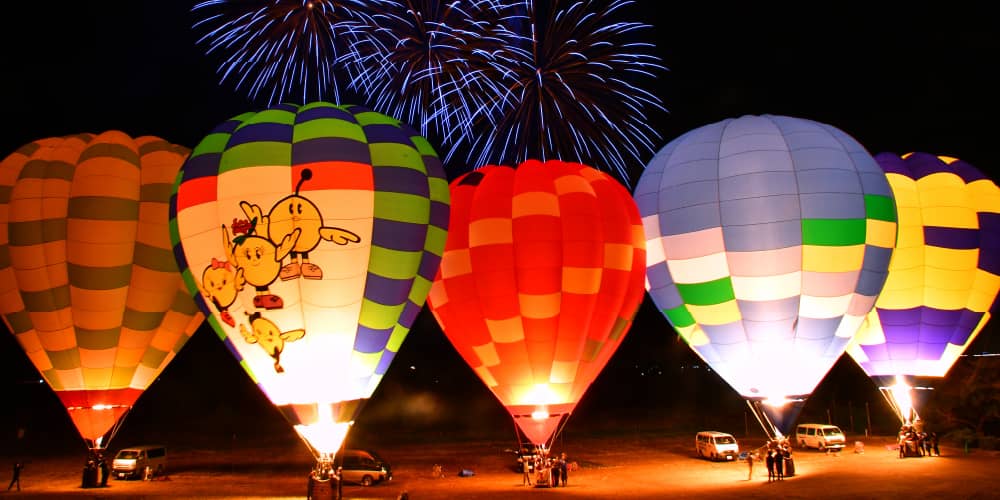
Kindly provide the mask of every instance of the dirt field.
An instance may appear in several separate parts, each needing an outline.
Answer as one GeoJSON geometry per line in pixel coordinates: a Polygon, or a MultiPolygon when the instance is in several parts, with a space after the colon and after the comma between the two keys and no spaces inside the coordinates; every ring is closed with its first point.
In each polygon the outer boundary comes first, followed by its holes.
{"type": "MultiPolygon", "coordinates": [[[[383,446],[377,449],[393,466],[394,479],[371,487],[344,486],[343,499],[396,499],[404,490],[412,500],[431,499],[613,498],[646,499],[671,497],[708,498],[736,495],[742,498],[997,498],[1000,493],[1000,453],[943,446],[941,457],[899,459],[887,446],[893,441],[889,437],[863,439],[866,452],[858,454],[849,449],[836,455],[798,449],[793,453],[796,475],[778,483],[769,483],[762,463],[755,464],[751,481],[746,462],[716,463],[694,458],[689,438],[652,436],[606,437],[578,437],[560,444],[553,451],[565,452],[579,467],[570,473],[569,486],[556,489],[522,486],[522,475],[514,470],[513,455],[505,449],[509,443],[479,441],[383,446]],[[443,466],[443,477],[433,478],[431,472],[435,463],[443,466]],[[476,473],[470,477],[458,477],[463,468],[476,473]]],[[[22,491],[0,491],[2,497],[61,498],[304,498],[312,458],[298,442],[260,448],[243,447],[211,452],[198,447],[178,447],[170,451],[170,474],[165,480],[143,481],[111,480],[107,488],[80,489],[82,457],[71,455],[29,458],[21,479],[22,491]]],[[[10,469],[0,471],[0,482],[10,481],[10,469]]],[[[744,441],[743,446],[764,444],[744,441]]],[[[14,458],[2,457],[8,465],[14,458]]]]}

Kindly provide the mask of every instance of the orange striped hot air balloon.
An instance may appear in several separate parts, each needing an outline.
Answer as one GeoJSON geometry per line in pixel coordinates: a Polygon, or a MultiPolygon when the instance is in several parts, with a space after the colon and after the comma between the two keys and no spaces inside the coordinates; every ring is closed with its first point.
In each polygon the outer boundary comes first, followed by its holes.
{"type": "Polygon", "coordinates": [[[8,328],[60,400],[90,449],[104,449],[141,393],[154,381],[204,319],[184,286],[173,255],[168,227],[168,206],[173,182],[188,150],[153,136],[132,138],[120,131],[47,138],[23,146],[0,162],[0,312],[8,328]]]}
{"type": "Polygon", "coordinates": [[[516,167],[485,166],[451,182],[451,216],[445,252],[428,298],[430,309],[455,348],[509,412],[519,428],[534,445],[548,445],[622,341],[644,296],[645,242],[638,210],[628,191],[608,175],[582,164],[531,160],[516,167]]]}

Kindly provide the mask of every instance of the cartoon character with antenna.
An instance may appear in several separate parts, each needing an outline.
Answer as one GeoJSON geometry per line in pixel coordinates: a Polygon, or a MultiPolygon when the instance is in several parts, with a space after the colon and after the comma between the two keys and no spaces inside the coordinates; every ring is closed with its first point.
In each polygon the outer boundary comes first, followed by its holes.
{"type": "Polygon", "coordinates": [[[302,177],[296,186],[295,193],[276,202],[267,215],[263,215],[260,207],[244,201],[239,204],[248,218],[260,221],[258,233],[267,236],[274,245],[280,246],[284,239],[296,231],[300,233],[290,253],[290,262],[280,269],[280,278],[284,281],[302,277],[306,279],[322,279],[322,269],[317,265],[309,261],[309,252],[314,250],[322,239],[340,245],[361,242],[360,236],[353,232],[342,228],[323,226],[323,219],[318,208],[313,202],[299,194],[302,184],[312,178],[312,170],[307,168],[302,171],[302,177]]]}
{"type": "Polygon", "coordinates": [[[277,278],[280,271],[282,261],[294,247],[301,232],[298,227],[283,237],[277,246],[268,239],[255,233],[258,219],[251,219],[248,224],[240,224],[240,229],[246,232],[230,239],[229,233],[225,225],[222,226],[224,248],[227,248],[227,260],[237,268],[237,274],[241,273],[247,283],[255,287],[256,293],[252,303],[256,308],[270,309],[283,308],[283,300],[278,296],[270,293],[269,287],[277,278]]]}

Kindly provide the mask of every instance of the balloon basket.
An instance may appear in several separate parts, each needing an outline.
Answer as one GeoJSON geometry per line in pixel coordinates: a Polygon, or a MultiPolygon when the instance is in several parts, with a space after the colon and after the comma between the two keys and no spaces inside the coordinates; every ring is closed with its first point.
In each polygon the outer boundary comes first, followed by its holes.
{"type": "Polygon", "coordinates": [[[340,500],[342,497],[341,478],[339,472],[334,470],[332,466],[332,462],[327,460],[319,460],[309,476],[307,491],[307,500],[340,500]]]}

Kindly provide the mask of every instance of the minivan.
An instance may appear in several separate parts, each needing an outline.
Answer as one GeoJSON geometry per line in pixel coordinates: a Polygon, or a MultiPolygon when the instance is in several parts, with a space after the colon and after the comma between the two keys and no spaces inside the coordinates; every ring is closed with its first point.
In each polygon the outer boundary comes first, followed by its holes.
{"type": "Polygon", "coordinates": [[[115,477],[121,479],[140,477],[148,479],[154,476],[163,476],[166,472],[166,448],[161,445],[146,445],[124,448],[119,450],[112,463],[112,472],[115,477]]]}
{"type": "Polygon", "coordinates": [[[352,483],[367,486],[383,481],[392,480],[392,473],[390,465],[376,453],[370,450],[348,449],[341,453],[341,478],[344,483],[352,483]]]}
{"type": "Polygon", "coordinates": [[[807,423],[798,425],[796,429],[795,442],[802,448],[813,448],[823,451],[830,449],[840,450],[845,447],[846,441],[844,433],[840,428],[834,425],[824,424],[807,423]]]}
{"type": "Polygon", "coordinates": [[[701,457],[707,458],[713,460],[720,460],[733,461],[739,456],[739,447],[736,439],[731,434],[715,431],[702,431],[697,433],[695,443],[697,454],[701,457]]]}

